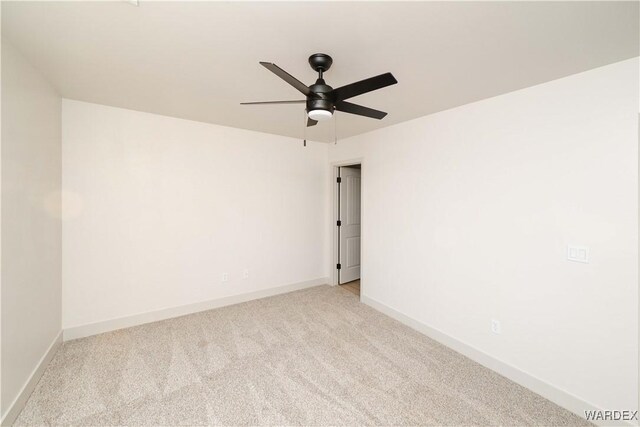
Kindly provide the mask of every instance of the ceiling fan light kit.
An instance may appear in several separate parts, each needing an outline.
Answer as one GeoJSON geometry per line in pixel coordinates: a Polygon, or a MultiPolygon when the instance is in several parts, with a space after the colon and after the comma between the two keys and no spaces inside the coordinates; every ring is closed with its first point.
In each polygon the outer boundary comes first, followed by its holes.
{"type": "Polygon", "coordinates": [[[308,110],[308,117],[313,120],[318,121],[322,121],[327,120],[331,118],[333,114],[332,111],[320,109],[311,109],[313,110],[308,110]]]}
{"type": "Polygon", "coordinates": [[[307,121],[307,127],[316,125],[318,121],[330,120],[335,110],[376,119],[384,118],[387,113],[344,101],[347,99],[398,83],[391,73],[383,74],[334,89],[325,83],[323,75],[331,66],[334,60],[328,55],[319,53],[309,56],[309,64],[318,74],[318,78],[313,85],[307,86],[273,63],[259,62],[265,67],[306,96],[306,100],[290,101],[247,102],[242,104],[279,104],[306,103],[307,121]]]}

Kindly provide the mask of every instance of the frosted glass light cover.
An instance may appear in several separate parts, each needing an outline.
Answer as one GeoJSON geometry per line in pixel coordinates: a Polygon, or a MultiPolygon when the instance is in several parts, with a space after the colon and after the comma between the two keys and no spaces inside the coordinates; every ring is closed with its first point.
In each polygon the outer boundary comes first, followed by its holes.
{"type": "Polygon", "coordinates": [[[319,121],[323,121],[328,119],[332,117],[332,113],[330,111],[317,109],[319,110],[312,110],[308,112],[308,117],[313,120],[319,121]]]}

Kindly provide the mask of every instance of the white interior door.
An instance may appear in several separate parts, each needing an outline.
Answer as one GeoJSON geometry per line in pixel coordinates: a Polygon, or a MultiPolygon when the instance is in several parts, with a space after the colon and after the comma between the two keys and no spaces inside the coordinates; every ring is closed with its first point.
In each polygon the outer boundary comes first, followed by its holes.
{"type": "Polygon", "coordinates": [[[340,237],[339,242],[339,262],[341,267],[339,273],[339,284],[346,283],[360,278],[361,228],[361,170],[349,167],[340,167],[340,173],[339,220],[341,224],[339,232],[340,237]]]}

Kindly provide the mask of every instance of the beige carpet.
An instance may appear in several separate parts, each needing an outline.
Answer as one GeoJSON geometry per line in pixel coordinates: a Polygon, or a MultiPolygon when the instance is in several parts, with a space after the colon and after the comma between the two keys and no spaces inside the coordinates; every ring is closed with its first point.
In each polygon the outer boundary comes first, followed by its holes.
{"type": "Polygon", "coordinates": [[[325,425],[582,425],[586,422],[544,399],[359,302],[353,294],[339,287],[321,286],[297,292],[68,342],[63,345],[46,371],[15,425],[325,425]]]}

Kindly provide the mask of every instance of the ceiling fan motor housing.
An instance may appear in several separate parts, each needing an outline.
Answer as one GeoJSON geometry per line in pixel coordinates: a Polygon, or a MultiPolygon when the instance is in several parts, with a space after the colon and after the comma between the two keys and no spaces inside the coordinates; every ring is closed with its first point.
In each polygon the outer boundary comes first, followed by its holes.
{"type": "Polygon", "coordinates": [[[326,85],[324,79],[321,78],[316,81],[317,82],[309,87],[312,93],[307,99],[306,105],[308,112],[314,110],[324,110],[333,113],[334,109],[334,101],[330,95],[333,89],[331,86],[326,85]]]}

